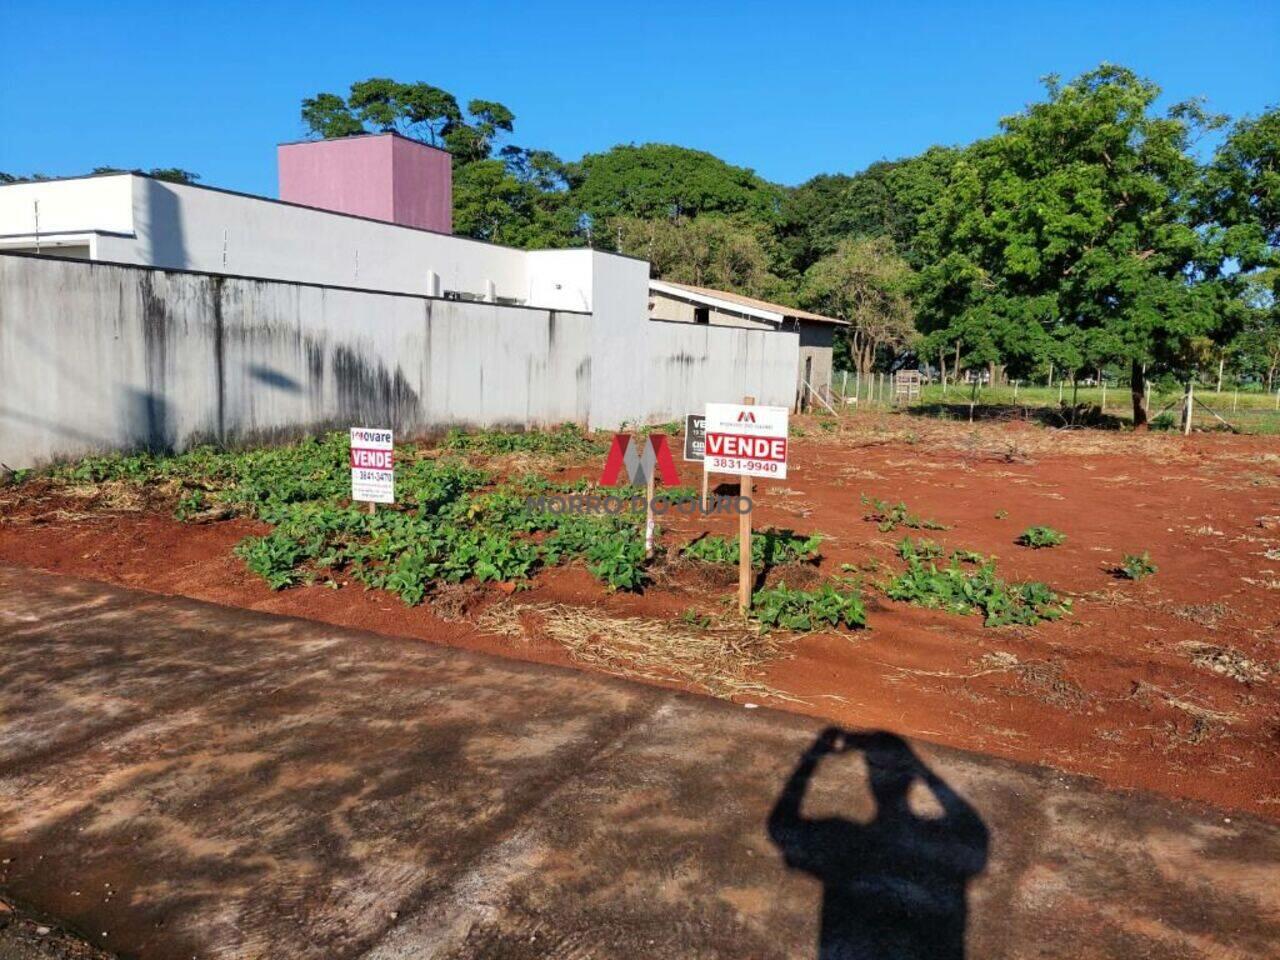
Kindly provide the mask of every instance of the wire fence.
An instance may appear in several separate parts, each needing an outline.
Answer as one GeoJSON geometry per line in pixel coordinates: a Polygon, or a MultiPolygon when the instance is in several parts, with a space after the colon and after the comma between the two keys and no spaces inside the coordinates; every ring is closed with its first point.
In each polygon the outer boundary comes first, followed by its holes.
{"type": "MultiPolygon", "coordinates": [[[[1016,381],[994,386],[980,382],[924,383],[913,391],[903,388],[893,373],[838,371],[833,378],[830,401],[838,416],[870,410],[893,410],[951,418],[1032,418],[1117,427],[1133,423],[1133,403],[1129,383],[1075,384],[1069,382],[1026,384],[1016,381]]],[[[1280,389],[1269,392],[1257,384],[1237,385],[1193,384],[1191,392],[1192,429],[1231,430],[1248,434],[1280,435],[1280,389]]],[[[1147,411],[1155,429],[1185,429],[1186,386],[1147,384],[1147,411]]]]}

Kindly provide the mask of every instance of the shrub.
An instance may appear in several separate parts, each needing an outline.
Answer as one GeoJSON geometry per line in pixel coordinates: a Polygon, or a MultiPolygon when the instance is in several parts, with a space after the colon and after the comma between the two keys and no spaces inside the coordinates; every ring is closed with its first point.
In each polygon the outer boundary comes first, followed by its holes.
{"type": "Polygon", "coordinates": [[[865,609],[860,597],[852,590],[838,589],[829,583],[815,590],[791,589],[783,585],[757,592],[752,601],[751,615],[764,626],[799,631],[808,631],[824,625],[837,627],[843,624],[850,628],[860,628],[866,625],[865,609]]]}
{"type": "Polygon", "coordinates": [[[1066,535],[1050,527],[1044,526],[1034,526],[1027,529],[1015,541],[1020,545],[1036,549],[1056,547],[1066,541],[1066,535]]]}

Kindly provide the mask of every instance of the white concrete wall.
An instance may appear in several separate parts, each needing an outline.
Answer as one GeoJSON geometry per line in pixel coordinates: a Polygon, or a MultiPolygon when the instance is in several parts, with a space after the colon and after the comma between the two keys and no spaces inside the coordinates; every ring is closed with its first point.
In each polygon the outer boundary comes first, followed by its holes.
{"type": "Polygon", "coordinates": [[[592,305],[594,251],[587,249],[562,249],[555,250],[530,251],[525,254],[529,303],[552,308],[589,311],[592,305]]]}
{"type": "Polygon", "coordinates": [[[450,425],[545,425],[589,419],[591,318],[585,315],[123,267],[97,263],[1,255],[0,260],[0,461],[14,468],[97,451],[145,446],[177,449],[208,438],[231,442],[361,424],[392,427],[407,437],[450,425]]]}
{"type": "Polygon", "coordinates": [[[125,174],[58,181],[41,181],[3,185],[0,189],[0,244],[6,238],[32,238],[37,232],[37,201],[39,233],[43,236],[100,231],[128,234],[133,233],[133,176],[125,174]]]}

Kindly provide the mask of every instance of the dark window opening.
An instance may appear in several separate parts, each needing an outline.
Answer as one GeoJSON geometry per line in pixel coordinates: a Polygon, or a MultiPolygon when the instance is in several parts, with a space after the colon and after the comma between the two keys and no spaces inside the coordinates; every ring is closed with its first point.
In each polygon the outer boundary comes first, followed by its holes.
{"type": "Polygon", "coordinates": [[[710,315],[709,307],[704,306],[694,307],[694,322],[697,324],[709,324],[710,320],[710,315]]]}

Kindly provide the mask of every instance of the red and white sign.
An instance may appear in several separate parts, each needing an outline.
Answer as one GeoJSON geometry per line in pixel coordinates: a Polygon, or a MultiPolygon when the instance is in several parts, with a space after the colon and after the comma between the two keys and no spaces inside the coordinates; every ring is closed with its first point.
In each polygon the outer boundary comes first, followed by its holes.
{"type": "Polygon", "coordinates": [[[364,428],[351,428],[350,433],[350,459],[353,501],[394,503],[394,457],[393,434],[391,430],[364,428]]]}
{"type": "Polygon", "coordinates": [[[737,404],[710,403],[706,406],[704,471],[780,479],[787,477],[788,427],[789,409],[782,407],[748,406],[737,404]]]}

